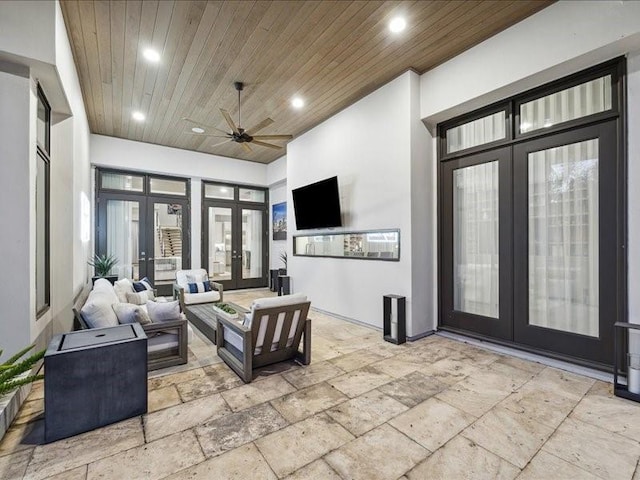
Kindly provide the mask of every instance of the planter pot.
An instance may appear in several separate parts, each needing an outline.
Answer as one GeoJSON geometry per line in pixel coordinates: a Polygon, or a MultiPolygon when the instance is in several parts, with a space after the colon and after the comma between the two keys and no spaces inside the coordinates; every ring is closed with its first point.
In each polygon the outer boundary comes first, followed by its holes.
{"type": "Polygon", "coordinates": [[[216,315],[226,319],[229,320],[238,320],[239,316],[237,312],[234,314],[230,314],[219,308],[215,305],[212,306],[212,307],[216,315]]]}
{"type": "Polygon", "coordinates": [[[285,268],[280,268],[279,270],[278,268],[278,273],[280,276],[284,276],[287,275],[287,269],[285,268]]]}
{"type": "Polygon", "coordinates": [[[102,277],[100,276],[96,276],[92,277],[92,285],[94,285],[96,280],[100,278],[104,278],[108,280],[112,285],[118,280],[118,276],[116,275],[111,275],[109,276],[102,277]]]}

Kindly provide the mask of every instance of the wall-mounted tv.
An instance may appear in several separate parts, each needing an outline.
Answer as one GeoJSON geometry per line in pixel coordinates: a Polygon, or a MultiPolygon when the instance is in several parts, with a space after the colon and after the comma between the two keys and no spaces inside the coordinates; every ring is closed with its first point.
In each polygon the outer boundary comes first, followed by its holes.
{"type": "Polygon", "coordinates": [[[298,230],[336,227],[342,226],[339,194],[337,177],[333,177],[292,190],[294,211],[296,222],[296,226],[298,230]]]}

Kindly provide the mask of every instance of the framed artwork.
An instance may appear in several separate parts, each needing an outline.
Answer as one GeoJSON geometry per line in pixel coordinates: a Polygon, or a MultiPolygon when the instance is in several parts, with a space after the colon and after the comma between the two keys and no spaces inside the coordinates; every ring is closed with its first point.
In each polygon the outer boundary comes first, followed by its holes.
{"type": "Polygon", "coordinates": [[[272,222],[273,240],[286,240],[287,236],[287,206],[286,201],[282,203],[272,205],[272,222]]]}

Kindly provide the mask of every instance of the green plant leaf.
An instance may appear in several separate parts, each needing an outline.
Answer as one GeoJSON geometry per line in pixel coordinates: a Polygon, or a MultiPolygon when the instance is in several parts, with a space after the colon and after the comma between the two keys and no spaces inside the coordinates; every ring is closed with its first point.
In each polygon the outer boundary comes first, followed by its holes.
{"type": "Polygon", "coordinates": [[[21,379],[3,383],[0,383],[0,396],[13,390],[21,386],[44,378],[44,375],[33,375],[21,379]]]}
{"type": "MultiPolygon", "coordinates": [[[[35,344],[32,345],[27,347],[17,353],[10,358],[6,361],[1,364],[1,365],[5,366],[6,365],[11,365],[13,364],[25,354],[29,351],[35,347],[35,344]]],[[[0,351],[1,355],[2,351],[0,351]]]]}

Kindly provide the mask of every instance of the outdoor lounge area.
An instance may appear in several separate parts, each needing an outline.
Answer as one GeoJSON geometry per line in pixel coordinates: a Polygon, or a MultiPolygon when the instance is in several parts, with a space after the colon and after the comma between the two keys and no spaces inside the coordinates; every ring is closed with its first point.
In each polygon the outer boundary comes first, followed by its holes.
{"type": "Polygon", "coordinates": [[[636,0],[1,0],[0,13],[0,480],[153,480],[178,479],[401,480],[564,479],[640,480],[640,9],[636,0]]]}
{"type": "MultiPolygon", "coordinates": [[[[216,478],[290,479],[435,479],[484,478],[555,479],[638,478],[637,464],[640,457],[640,407],[612,395],[612,384],[435,335],[399,346],[383,341],[377,331],[314,312],[312,362],[308,367],[289,361],[260,370],[252,383],[246,384],[215,355],[205,336],[192,349],[189,364],[155,372],[149,379],[149,410],[148,414],[43,446],[43,384],[36,384],[13,425],[0,443],[0,470],[5,478],[56,479],[133,478],[158,479],[216,478]]],[[[267,292],[225,292],[235,303],[247,305],[267,292]]]]}

